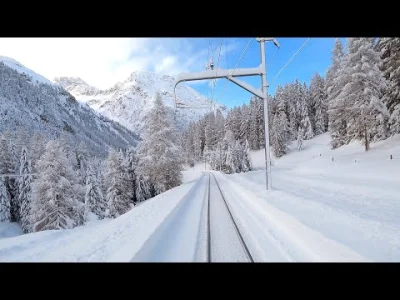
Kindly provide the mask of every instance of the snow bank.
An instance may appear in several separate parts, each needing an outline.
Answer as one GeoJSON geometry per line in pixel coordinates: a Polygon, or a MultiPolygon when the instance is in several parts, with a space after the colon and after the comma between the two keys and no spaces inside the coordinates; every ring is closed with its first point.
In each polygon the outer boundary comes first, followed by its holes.
{"type": "Polygon", "coordinates": [[[170,190],[144,202],[125,214],[115,219],[109,219],[90,222],[86,225],[69,230],[57,230],[38,232],[10,238],[0,239],[0,261],[16,262],[20,261],[41,262],[126,262],[131,260],[135,254],[193,186],[195,182],[191,182],[170,190]]]}
{"type": "MultiPolygon", "coordinates": [[[[363,146],[356,142],[331,151],[329,144],[330,139],[327,133],[311,140],[305,141],[305,150],[298,151],[292,146],[288,154],[278,159],[273,158],[272,177],[273,192],[266,192],[265,187],[265,171],[261,170],[242,174],[224,175],[248,195],[253,195],[254,200],[246,200],[263,206],[267,212],[277,209],[290,215],[306,226],[320,233],[325,237],[341,244],[355,251],[367,259],[375,261],[400,261],[400,135],[372,144],[370,151],[365,152],[363,146]],[[271,207],[265,207],[266,203],[271,207]]],[[[253,164],[262,168],[264,163],[264,149],[252,154],[253,164]]]]}
{"type": "Polygon", "coordinates": [[[11,222],[13,223],[5,222],[1,222],[0,225],[0,239],[13,237],[18,236],[23,234],[23,233],[22,229],[18,223],[11,222]]]}

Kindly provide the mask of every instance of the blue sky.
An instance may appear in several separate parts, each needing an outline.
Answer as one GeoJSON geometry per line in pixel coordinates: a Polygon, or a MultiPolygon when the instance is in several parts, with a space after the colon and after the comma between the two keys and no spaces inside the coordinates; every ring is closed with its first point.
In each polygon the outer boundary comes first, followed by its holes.
{"type": "MultiPolygon", "coordinates": [[[[269,94],[274,94],[277,86],[297,79],[308,84],[313,75],[317,72],[323,77],[331,61],[331,53],[334,43],[334,38],[311,38],[308,42],[292,61],[273,82],[272,80],[279,71],[290,59],[308,38],[282,38],[276,37],[281,46],[278,51],[272,42],[266,44],[267,80],[270,85],[268,91],[269,94]]],[[[213,99],[229,107],[240,105],[249,101],[251,94],[234,84],[224,79],[219,79],[215,86],[213,99]]],[[[220,59],[219,66],[222,68],[233,68],[244,50],[250,38],[233,39],[224,39],[222,49],[228,45],[228,48],[233,48],[220,59]]],[[[260,63],[260,44],[254,39],[253,39],[238,66],[240,68],[257,67],[260,63]]],[[[205,82],[203,83],[190,84],[193,88],[205,95],[211,97],[211,86],[205,82]]],[[[239,78],[257,88],[261,88],[261,79],[258,75],[253,77],[245,77],[239,78]]],[[[217,64],[218,52],[221,39],[217,39],[213,38],[211,43],[215,53],[214,60],[214,64],[217,64]]],[[[198,43],[203,43],[202,47],[207,47],[211,39],[204,39],[198,43]]]]}
{"type": "MultiPolygon", "coordinates": [[[[5,38],[0,40],[0,55],[8,56],[18,61],[27,67],[51,80],[55,77],[62,76],[73,76],[80,77],[89,84],[102,89],[110,88],[116,83],[127,79],[133,71],[148,71],[175,76],[182,72],[194,72],[203,70],[209,57],[210,43],[214,54],[214,63],[217,64],[218,52],[222,38],[5,38]]],[[[275,81],[271,81],[278,72],[290,59],[308,38],[282,38],[276,37],[282,47],[277,52],[276,48],[270,41],[266,45],[267,79],[270,85],[268,90],[269,94],[274,94],[277,85],[292,81],[297,78],[307,84],[316,71],[323,76],[331,62],[331,53],[334,43],[334,38],[311,38],[301,51],[275,81]]],[[[251,94],[225,79],[219,79],[216,84],[212,99],[230,107],[241,105],[249,101],[251,94]]],[[[234,68],[250,38],[223,38],[219,67],[224,68],[234,68]]],[[[238,66],[240,68],[257,67],[260,63],[260,53],[259,44],[254,37],[238,66]]],[[[207,97],[211,97],[211,88],[210,81],[202,82],[188,82],[192,87],[207,97]]],[[[255,87],[260,88],[262,79],[258,76],[239,78],[255,87]]]]}

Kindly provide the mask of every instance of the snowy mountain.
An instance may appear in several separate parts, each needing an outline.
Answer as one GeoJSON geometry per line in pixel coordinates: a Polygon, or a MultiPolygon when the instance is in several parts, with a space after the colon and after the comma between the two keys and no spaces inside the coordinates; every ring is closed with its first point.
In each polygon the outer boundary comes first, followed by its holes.
{"type": "Polygon", "coordinates": [[[153,104],[154,96],[157,91],[161,94],[163,102],[170,110],[171,114],[179,128],[186,126],[191,120],[197,120],[213,109],[214,111],[218,109],[225,111],[226,108],[221,105],[214,102],[212,103],[192,88],[182,83],[177,86],[176,91],[177,95],[177,99],[180,103],[193,107],[187,108],[179,108],[175,111],[174,90],[174,85],[175,79],[170,76],[141,71],[137,71],[132,73],[125,81],[119,82],[109,89],[105,90],[99,90],[91,86],[79,78],[59,77],[54,80],[72,94],[77,100],[88,104],[94,109],[105,116],[125,126],[129,129],[135,132],[141,132],[143,124],[143,119],[146,115],[153,104]]]}
{"type": "Polygon", "coordinates": [[[77,142],[84,141],[88,149],[99,155],[105,154],[108,147],[126,148],[130,145],[135,145],[138,140],[137,136],[119,124],[97,113],[87,105],[82,105],[69,93],[57,84],[52,82],[12,59],[7,57],[0,57],[0,132],[8,131],[14,135],[21,127],[30,134],[38,132],[50,139],[64,133],[69,134],[72,139],[77,142]]]}
{"type": "Polygon", "coordinates": [[[74,95],[80,95],[84,94],[89,95],[94,95],[99,92],[101,91],[95,87],[91,86],[81,79],[82,78],[76,77],[58,77],[57,79],[56,77],[56,82],[60,85],[65,88],[67,87],[69,92],[74,95]]]}

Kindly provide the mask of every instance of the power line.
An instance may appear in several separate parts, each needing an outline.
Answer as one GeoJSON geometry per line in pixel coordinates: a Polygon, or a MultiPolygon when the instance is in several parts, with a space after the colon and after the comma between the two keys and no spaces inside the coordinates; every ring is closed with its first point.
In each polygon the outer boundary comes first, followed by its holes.
{"type": "MultiPolygon", "coordinates": [[[[210,36],[209,41],[208,56],[207,58],[206,65],[206,69],[207,71],[210,67],[213,60],[214,53],[212,45],[212,39],[210,36]]],[[[211,101],[212,93],[212,85],[211,87],[208,83],[207,90],[207,98],[210,102],[211,101]]]]}
{"type": "Polygon", "coordinates": [[[303,48],[310,39],[309,37],[303,44],[292,57],[284,66],[285,67],[282,67],[280,71],[277,73],[272,81],[273,83],[275,80],[279,75],[290,63],[298,54],[303,48]]]}
{"type": "Polygon", "coordinates": [[[226,68],[228,69],[229,62],[228,55],[228,40],[226,37],[225,42],[225,58],[226,68]]]}
{"type": "Polygon", "coordinates": [[[216,75],[212,87],[211,100],[211,104],[210,109],[212,109],[212,105],[214,94],[215,87],[216,83],[216,80],[218,69],[220,57],[223,41],[224,40],[222,37],[221,41],[219,51],[216,67],[216,75]]]}
{"type": "MultiPolygon", "coordinates": [[[[280,48],[277,48],[275,52],[270,61],[270,66],[274,60],[274,59],[280,48]]],[[[282,45],[281,46],[282,48],[282,45]]]]}
{"type": "MultiPolygon", "coordinates": [[[[239,59],[236,64],[231,74],[231,76],[232,76],[236,69],[239,63],[243,57],[247,50],[250,44],[253,39],[252,37],[247,44],[239,59]]],[[[219,96],[216,101],[217,103],[219,99],[220,99],[222,95],[224,90],[228,83],[228,80],[223,87],[219,96]]]]}

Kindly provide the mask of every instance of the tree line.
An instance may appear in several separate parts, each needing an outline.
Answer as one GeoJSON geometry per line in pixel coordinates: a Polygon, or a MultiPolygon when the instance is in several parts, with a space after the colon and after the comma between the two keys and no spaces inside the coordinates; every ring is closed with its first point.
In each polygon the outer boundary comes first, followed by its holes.
{"type": "Polygon", "coordinates": [[[159,94],[157,93],[153,108],[145,120],[145,135],[138,147],[130,147],[126,149],[111,149],[105,159],[89,155],[84,143],[76,144],[65,134],[47,141],[38,131],[29,139],[22,129],[14,137],[7,131],[0,136],[0,174],[5,175],[0,178],[0,222],[19,222],[25,233],[52,230],[74,228],[94,219],[115,218],[125,213],[141,202],[181,184],[182,163],[179,156],[180,149],[176,142],[176,135],[159,94]],[[6,176],[13,173],[20,176],[6,176]]]}
{"type": "MultiPolygon", "coordinates": [[[[268,95],[269,115],[270,145],[276,158],[287,154],[289,143],[295,142],[299,151],[305,148],[303,141],[329,131],[332,150],[356,140],[361,141],[368,152],[371,142],[388,138],[392,135],[400,133],[400,38],[347,38],[345,47],[340,39],[336,39],[332,53],[332,61],[324,77],[315,73],[308,85],[297,80],[278,86],[274,96],[268,95]]],[[[208,113],[205,117],[191,123],[182,136],[182,146],[185,151],[185,162],[191,166],[197,161],[207,160],[213,169],[229,173],[246,171],[250,168],[241,165],[252,165],[247,163],[249,150],[258,150],[265,147],[263,107],[262,99],[253,96],[248,104],[230,109],[225,118],[220,111],[208,113]]]]}

